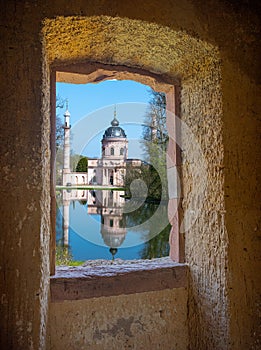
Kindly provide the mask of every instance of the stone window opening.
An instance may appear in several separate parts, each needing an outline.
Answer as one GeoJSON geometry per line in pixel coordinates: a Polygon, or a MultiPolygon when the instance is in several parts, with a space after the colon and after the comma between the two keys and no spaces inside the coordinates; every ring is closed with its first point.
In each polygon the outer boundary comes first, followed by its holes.
{"type": "MultiPolygon", "coordinates": [[[[175,104],[175,96],[174,91],[175,89],[173,85],[163,83],[163,85],[165,88],[158,90],[162,91],[166,90],[166,85],[168,91],[164,91],[166,92],[167,102],[172,109],[175,104]]],[[[60,81],[60,80],[59,76],[64,74],[67,75],[65,72],[60,71],[60,69],[55,69],[56,80],[54,81],[60,81]]],[[[109,179],[109,184],[113,185],[114,183],[114,178],[112,173],[111,172],[109,179]]],[[[111,155],[114,155],[115,151],[113,147],[111,147],[110,150],[111,155]]],[[[180,258],[176,253],[175,259],[176,261],[183,260],[183,258],[179,259],[180,258]]],[[[124,150],[125,149],[121,148],[119,153],[122,155],[124,154],[124,150]]],[[[132,80],[139,81],[139,79],[138,79],[134,79],[132,80]]],[[[66,82],[67,79],[64,80],[66,81],[61,80],[61,81],[66,82]]],[[[97,179],[93,179],[94,182],[97,179]]],[[[67,70],[68,69],[64,70],[67,71],[67,70]]],[[[143,83],[145,82],[143,81],[142,81],[143,83]]],[[[153,86],[154,88],[156,87],[154,86],[153,86]]],[[[173,111],[174,113],[174,108],[173,111]]],[[[105,172],[106,174],[106,169],[105,172]]]]}
{"type": "MultiPolygon", "coordinates": [[[[150,86],[156,91],[164,92],[166,96],[167,105],[166,109],[170,111],[174,114],[177,102],[175,92],[175,87],[172,83],[166,82],[155,75],[151,73],[141,71],[141,73],[133,72],[131,68],[125,68],[118,67],[115,73],[115,66],[112,67],[104,65],[100,65],[102,70],[97,71],[97,64],[93,70],[105,80],[104,76],[109,78],[113,77],[117,78],[117,74],[121,74],[119,80],[123,80],[127,78],[150,86]]],[[[172,226],[169,239],[170,243],[170,259],[180,263],[184,261],[184,244],[183,237],[178,231],[179,224],[180,210],[178,206],[179,198],[171,198],[169,201],[169,211],[176,208],[175,215],[168,220],[172,226]]],[[[52,90],[51,95],[54,102],[55,100],[55,85],[56,81],[66,82],[68,83],[73,80],[77,76],[83,78],[87,82],[92,82],[93,76],[89,74],[82,74],[82,69],[84,70],[88,67],[87,71],[93,68],[91,63],[88,64],[71,65],[55,67],[54,66],[52,76],[52,90]],[[80,75],[76,73],[79,67],[81,72],[80,75]]],[[[166,166],[176,166],[179,161],[179,150],[175,144],[170,142],[167,152],[172,163],[166,166]]],[[[51,274],[55,274],[55,233],[51,240],[51,274]]],[[[182,269],[182,284],[184,284],[185,278],[183,266],[182,269]]],[[[173,265],[168,262],[165,267],[167,268],[173,269],[173,265]]],[[[55,211],[52,204],[52,213],[54,213],[52,217],[54,222],[55,215],[55,211]]],[[[137,270],[143,270],[143,265],[137,265],[137,270]]],[[[173,119],[169,124],[175,128],[175,122],[173,119]]],[[[160,260],[156,265],[153,262],[151,266],[161,266],[160,260]]],[[[113,184],[113,175],[109,179],[110,183],[113,184]]],[[[55,111],[53,107],[52,113],[55,118],[55,111]]],[[[146,286],[140,288],[146,289],[152,287],[146,286]]],[[[54,278],[52,283],[56,284],[54,278]]],[[[167,283],[176,283],[170,281],[167,283]]],[[[108,176],[110,175],[108,170],[108,176]]]]}

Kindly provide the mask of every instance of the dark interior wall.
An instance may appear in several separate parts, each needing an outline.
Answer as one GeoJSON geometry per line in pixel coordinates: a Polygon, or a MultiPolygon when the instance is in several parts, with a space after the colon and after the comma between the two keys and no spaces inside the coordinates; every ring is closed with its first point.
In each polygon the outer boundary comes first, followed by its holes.
{"type": "MultiPolygon", "coordinates": [[[[183,73],[183,101],[188,101],[186,94],[193,93],[193,85],[203,93],[204,88],[211,89],[214,78],[204,86],[210,70],[218,61],[217,85],[212,102],[221,97],[216,112],[213,103],[208,103],[210,119],[206,117],[206,123],[198,122],[202,126],[215,126],[221,136],[220,140],[214,132],[215,144],[221,150],[214,153],[218,158],[214,174],[215,159],[210,160],[210,189],[218,183],[219,195],[210,199],[213,204],[216,197],[220,206],[205,207],[203,216],[186,237],[186,258],[191,268],[190,309],[189,319],[191,339],[191,348],[204,348],[208,345],[218,348],[221,333],[224,348],[257,348],[258,287],[258,197],[257,176],[259,172],[257,131],[259,127],[257,98],[259,93],[258,85],[260,81],[258,39],[260,28],[257,15],[257,7],[219,1],[210,1],[207,6],[204,1],[161,2],[153,1],[130,1],[98,2],[74,1],[72,5],[65,1],[39,3],[35,1],[1,1],[1,36],[1,86],[2,110],[6,118],[2,121],[1,158],[2,173],[1,182],[2,219],[1,250],[1,309],[3,316],[1,320],[1,344],[10,348],[44,348],[46,321],[48,307],[48,243],[50,231],[49,168],[49,61],[59,61],[60,57],[53,54],[45,63],[42,36],[43,19],[53,19],[57,16],[82,16],[86,17],[104,15],[138,21],[129,25],[136,35],[126,30],[126,36],[134,41],[125,42],[125,52],[117,50],[110,42],[106,42],[111,33],[103,31],[106,20],[100,28],[100,18],[92,22],[92,37],[86,50],[92,53],[92,58],[111,64],[123,64],[140,67],[141,63],[149,70],[174,76],[183,73]],[[213,45],[215,60],[196,61],[201,63],[188,64],[201,50],[193,52],[197,45],[187,47],[187,62],[179,58],[185,49],[184,43],[179,53],[179,32],[183,40],[186,36],[206,43],[206,52],[213,58],[209,45],[213,45]],[[163,31],[142,34],[144,22],[160,25],[163,31]],[[157,52],[153,61],[147,52],[152,48],[147,39],[154,40],[158,35],[157,52]],[[214,286],[217,280],[219,286],[217,291],[225,300],[225,308],[218,301],[214,286]],[[201,82],[196,83],[197,69],[209,72],[202,77],[201,82]],[[172,45],[168,38],[173,40],[174,48],[172,57],[165,49],[172,45]],[[186,65],[195,67],[186,75],[181,67],[186,65]],[[148,60],[140,59],[139,46],[141,51],[146,53],[148,60]],[[104,47],[98,50],[96,46],[102,43],[104,47]],[[217,325],[220,332],[213,329],[213,325],[217,325]],[[219,119],[214,122],[215,111],[219,119]],[[137,49],[133,51],[133,42],[137,49]],[[111,44],[111,51],[106,49],[111,44]]],[[[192,127],[196,125],[188,115],[192,107],[184,103],[183,117],[192,127]]],[[[68,58],[77,60],[82,51],[62,52],[68,58]]],[[[196,115],[200,114],[202,103],[194,97],[196,115]]],[[[67,39],[75,32],[71,23],[67,39]]],[[[108,18],[107,23],[113,27],[114,21],[108,18]]],[[[123,43],[119,40],[118,45],[123,48],[123,43]]],[[[204,147],[209,144],[203,141],[204,147]]]]}

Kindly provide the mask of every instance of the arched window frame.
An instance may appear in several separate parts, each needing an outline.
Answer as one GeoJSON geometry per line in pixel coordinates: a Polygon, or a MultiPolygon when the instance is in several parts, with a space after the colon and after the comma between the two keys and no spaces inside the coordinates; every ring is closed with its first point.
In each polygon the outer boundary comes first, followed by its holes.
{"type": "MultiPolygon", "coordinates": [[[[171,222],[172,228],[170,235],[170,254],[171,258],[175,261],[182,262],[184,261],[184,240],[178,229],[179,225],[179,219],[181,210],[178,204],[179,198],[180,197],[169,199],[169,207],[174,208],[179,208],[175,212],[175,217],[171,218],[171,222]]],[[[176,100],[177,96],[174,91],[180,87],[176,86],[169,82],[164,82],[158,81],[158,77],[157,77],[152,73],[148,72],[147,77],[151,77],[155,82],[157,87],[155,90],[164,92],[166,94],[167,104],[167,108],[172,114],[176,114],[177,110],[178,103],[176,100]]],[[[180,160],[179,154],[179,150],[173,142],[169,148],[169,156],[171,159],[171,166],[174,166],[178,168],[180,160]]],[[[53,72],[52,79],[53,89],[51,90],[55,91],[55,84],[56,78],[58,71],[60,75],[59,80],[63,75],[63,68],[56,66],[53,72]]],[[[132,73],[132,69],[129,68],[130,73],[134,74],[135,78],[132,80],[144,82],[142,73],[141,75],[132,73]]],[[[169,128],[177,132],[175,120],[169,119],[169,128]]],[[[53,254],[51,254],[51,274],[55,274],[55,266],[54,261],[53,254]]],[[[52,94],[52,106],[55,106],[55,94],[52,94]]],[[[110,66],[106,66],[102,65],[103,69],[110,71],[110,66]]],[[[83,70],[88,66],[93,64],[90,63],[88,64],[83,64],[83,70]]],[[[55,235],[52,241],[52,245],[55,245],[55,235]]],[[[52,113],[55,117],[55,107],[52,113]]],[[[107,147],[108,150],[110,154],[110,147],[107,147]]],[[[115,75],[117,77],[118,72],[116,72],[115,75]]],[[[97,69],[96,65],[94,69],[97,69]]],[[[115,68],[113,67],[113,73],[115,68]]],[[[67,71],[69,68],[67,66],[67,71]]],[[[55,122],[54,125],[55,128],[55,122]]]]}

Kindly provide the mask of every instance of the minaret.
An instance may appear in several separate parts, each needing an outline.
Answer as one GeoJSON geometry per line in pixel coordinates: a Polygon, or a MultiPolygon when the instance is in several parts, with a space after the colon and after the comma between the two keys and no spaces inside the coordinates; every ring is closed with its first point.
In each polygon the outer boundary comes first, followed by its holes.
{"type": "Polygon", "coordinates": [[[68,110],[68,100],[66,100],[66,110],[64,114],[64,127],[63,125],[64,131],[64,149],[63,168],[63,186],[66,186],[67,183],[70,182],[68,175],[71,171],[70,170],[70,127],[71,129],[70,120],[70,114],[68,110]]]}

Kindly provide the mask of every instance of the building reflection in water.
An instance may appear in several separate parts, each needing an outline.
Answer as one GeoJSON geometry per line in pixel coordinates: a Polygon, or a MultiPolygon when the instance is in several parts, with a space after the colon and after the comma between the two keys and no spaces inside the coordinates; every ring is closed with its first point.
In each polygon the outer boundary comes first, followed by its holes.
{"type": "Polygon", "coordinates": [[[64,246],[69,246],[69,235],[70,217],[69,210],[71,201],[80,201],[87,202],[87,211],[88,215],[100,215],[101,219],[101,226],[100,231],[105,245],[108,246],[113,258],[124,241],[127,233],[125,219],[123,212],[124,206],[125,204],[124,191],[108,190],[78,190],[74,189],[68,190],[63,190],[63,240],[64,246]]]}

